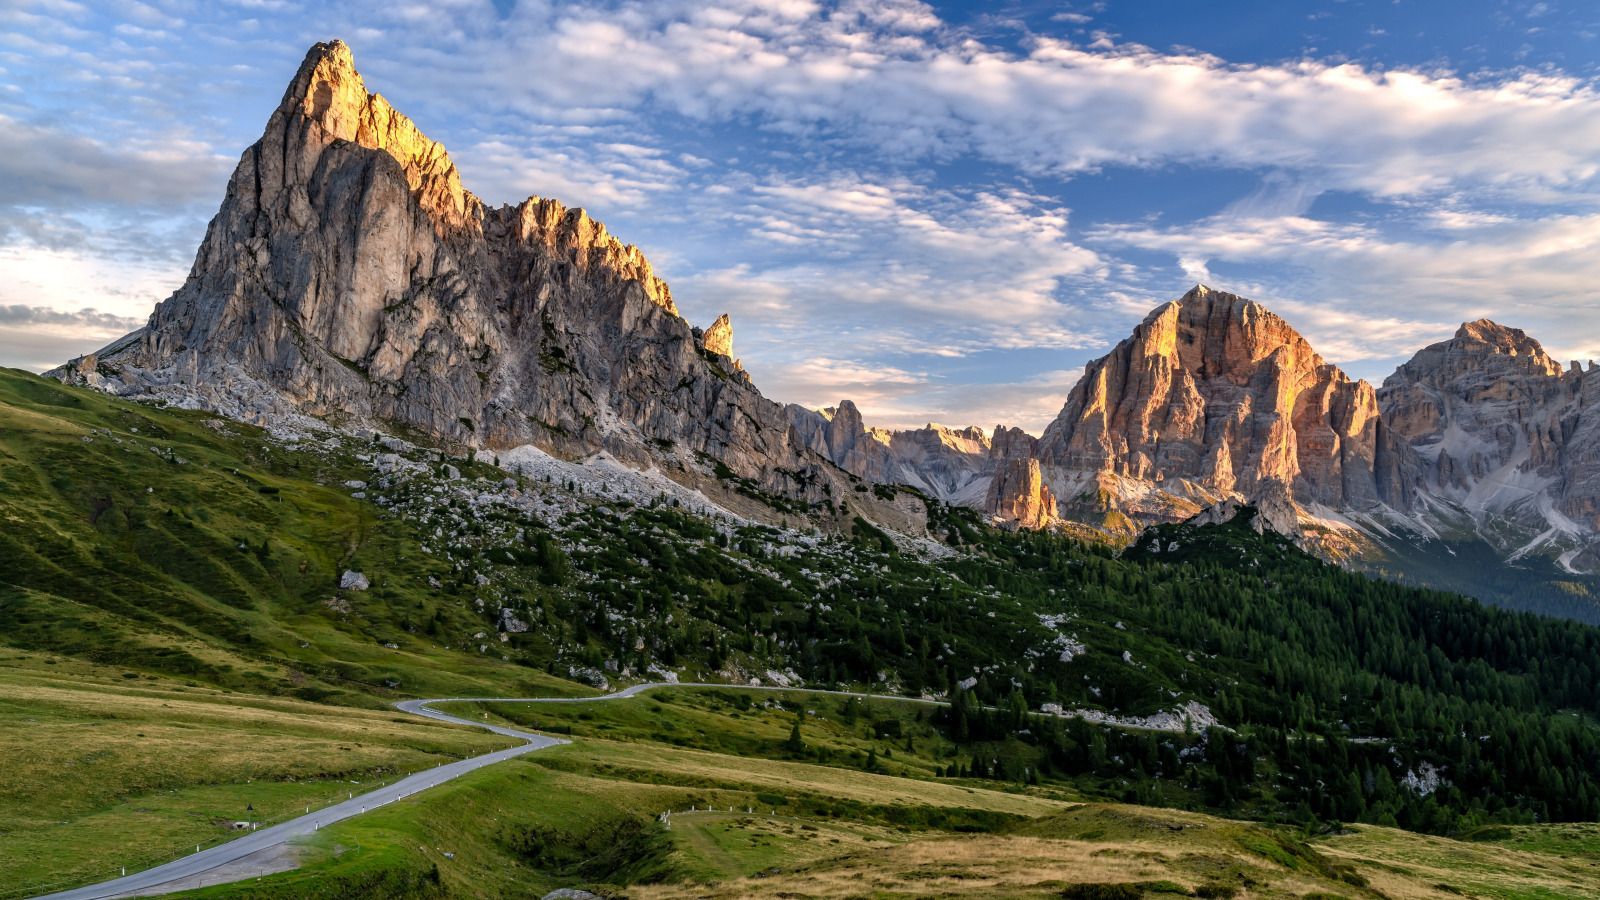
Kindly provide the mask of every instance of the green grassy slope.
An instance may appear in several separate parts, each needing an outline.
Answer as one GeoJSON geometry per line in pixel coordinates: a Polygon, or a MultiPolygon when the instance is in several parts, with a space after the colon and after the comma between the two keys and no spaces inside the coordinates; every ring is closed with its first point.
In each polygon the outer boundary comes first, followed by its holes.
{"type": "MultiPolygon", "coordinates": [[[[1332,567],[1239,523],[1201,528],[1165,525],[1121,555],[1062,535],[999,533],[970,512],[928,501],[929,517],[960,549],[898,543],[862,520],[848,535],[825,536],[688,513],[669,502],[622,500],[607,484],[520,477],[427,448],[342,438],[293,441],[195,412],[137,406],[16,372],[0,374],[0,644],[31,653],[220,690],[378,709],[397,696],[515,696],[594,693],[591,684],[663,677],[736,683],[782,680],[957,698],[956,708],[870,738],[868,714],[844,732],[819,731],[803,756],[757,743],[703,737],[736,723],[731,706],[675,735],[648,721],[611,723],[626,737],[848,768],[918,769],[931,776],[1291,821],[1357,820],[1443,833],[1494,823],[1589,819],[1600,815],[1600,785],[1588,762],[1600,752],[1600,632],[1589,626],[1494,610],[1459,597],[1370,580],[1332,567]],[[1221,722],[1204,734],[1142,731],[1037,715],[1048,704],[1133,721],[1187,707],[1221,722]],[[368,573],[371,590],[340,590],[344,569],[368,573]]],[[[820,714],[837,724],[847,712],[830,705],[820,714]]]]}
{"type": "MultiPolygon", "coordinates": [[[[564,886],[642,900],[674,898],[806,898],[1112,897],[1118,900],[1188,896],[1283,900],[1442,900],[1449,897],[1587,898],[1600,889],[1586,826],[1518,826],[1454,841],[1369,825],[1313,833],[1168,809],[1065,801],[1037,788],[861,772],[788,760],[759,759],[642,741],[583,737],[575,744],[529,755],[320,832],[303,847],[303,869],[240,885],[196,891],[183,897],[255,900],[310,896],[523,898],[564,886]],[[677,811],[668,824],[657,818],[662,810],[677,811]]],[[[769,724],[745,715],[716,729],[721,738],[740,744],[765,741],[769,724]]],[[[652,699],[619,702],[616,722],[648,722],[652,699]]],[[[695,702],[668,716],[684,724],[703,720],[708,707],[695,702]]]]}
{"type": "Polygon", "coordinates": [[[77,660],[0,649],[0,803],[0,898],[12,898],[109,878],[125,867],[132,872],[237,835],[226,826],[237,820],[271,824],[436,764],[513,745],[512,741],[476,729],[447,725],[389,711],[356,709],[193,686],[178,679],[140,675],[77,660]]]}
{"type": "Polygon", "coordinates": [[[394,694],[573,690],[539,673],[409,639],[403,651],[384,646],[409,636],[410,623],[439,614],[463,632],[478,623],[453,605],[440,605],[426,580],[449,569],[416,550],[413,530],[337,487],[344,481],[371,477],[359,446],[299,448],[269,439],[261,429],[195,412],[145,408],[5,370],[0,373],[0,563],[0,632],[10,646],[46,650],[235,689],[373,705],[394,694]],[[374,591],[340,592],[338,575],[347,568],[385,573],[374,591]]]}

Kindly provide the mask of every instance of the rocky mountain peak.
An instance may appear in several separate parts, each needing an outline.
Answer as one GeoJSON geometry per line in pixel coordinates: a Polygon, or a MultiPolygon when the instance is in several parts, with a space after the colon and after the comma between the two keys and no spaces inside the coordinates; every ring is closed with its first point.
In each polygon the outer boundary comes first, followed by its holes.
{"type": "Polygon", "coordinates": [[[856,404],[846,399],[837,406],[815,410],[792,404],[787,407],[791,423],[803,443],[851,474],[876,483],[910,485],[941,501],[981,506],[993,467],[988,440],[980,428],[952,429],[932,423],[923,428],[895,431],[865,425],[856,404]]]}
{"type": "Polygon", "coordinates": [[[339,140],[386,152],[397,161],[418,204],[438,216],[442,222],[465,227],[477,216],[482,204],[461,186],[459,173],[442,145],[426,137],[410,119],[394,110],[382,96],[368,92],[347,45],[337,40],[314,45],[308,52],[267,127],[269,131],[279,128],[307,132],[288,142],[289,146],[314,147],[339,140]]]}
{"type": "Polygon", "coordinates": [[[1031,458],[1018,458],[1002,461],[991,480],[987,498],[989,509],[1000,521],[1022,528],[1035,529],[1049,526],[1057,518],[1057,504],[1051,490],[1045,483],[1039,461],[1031,458]]]}
{"type": "Polygon", "coordinates": [[[1439,384],[1471,373],[1492,371],[1498,376],[1522,375],[1552,377],[1562,375],[1563,368],[1544,351],[1540,343],[1521,330],[1502,326],[1488,319],[1463,323],[1452,338],[1423,348],[1384,382],[1385,387],[1413,382],[1439,384]]]}
{"type": "Polygon", "coordinates": [[[1517,355],[1544,356],[1544,352],[1538,341],[1527,335],[1524,331],[1500,325],[1486,317],[1475,321],[1463,323],[1457,331],[1454,337],[1456,341],[1465,343],[1469,339],[1492,347],[1495,352],[1517,355]]]}
{"type": "MultiPolygon", "coordinates": [[[[678,314],[669,290],[637,247],[623,243],[584,211],[544,197],[490,209],[465,189],[447,152],[379,96],[368,92],[346,45],[336,41],[312,46],[258,141],[243,153],[184,285],[155,309],[145,327],[98,352],[92,366],[66,365],[56,374],[126,395],[152,395],[188,408],[204,408],[263,423],[305,413],[426,434],[454,445],[498,451],[530,446],[569,459],[600,453],[715,491],[735,507],[746,502],[722,485],[725,470],[763,491],[825,507],[827,499],[852,493],[853,483],[796,439],[783,408],[762,396],[742,367],[723,362],[733,343],[727,316],[698,335],[678,314]]],[[[916,514],[868,495],[851,504],[883,524],[915,528],[916,514]]]]}
{"type": "Polygon", "coordinates": [[[1221,375],[1237,381],[1253,377],[1256,362],[1277,353],[1285,354],[1284,365],[1311,371],[1323,366],[1323,360],[1289,324],[1255,301],[1198,284],[1179,299],[1156,308],[1142,323],[1148,352],[1175,355],[1185,369],[1203,376],[1221,375]]]}
{"type": "Polygon", "coordinates": [[[1299,503],[1337,508],[1373,504],[1397,490],[1379,424],[1375,391],[1326,362],[1282,319],[1249,299],[1199,285],[1177,300],[1156,308],[1108,355],[1091,363],[1034,451],[1058,497],[1083,497],[1095,508],[1107,506],[1107,484],[1129,491],[1123,510],[1151,504],[1150,514],[1180,517],[1233,492],[1250,499],[1279,484],[1299,503]],[[1161,486],[1154,494],[1136,484],[1161,486]]]}
{"type": "Polygon", "coordinates": [[[710,327],[703,332],[701,339],[701,347],[708,352],[714,354],[732,357],[732,330],[730,318],[727,314],[722,314],[710,327]]]}
{"type": "Polygon", "coordinates": [[[991,446],[990,438],[980,427],[972,426],[962,429],[955,429],[936,423],[929,422],[924,428],[915,431],[928,433],[934,437],[943,445],[961,453],[987,455],[991,446]]]}
{"type": "MultiPolygon", "coordinates": [[[[1576,528],[1600,528],[1600,466],[1595,447],[1600,435],[1600,420],[1590,413],[1600,386],[1576,366],[1566,371],[1523,331],[1483,319],[1463,324],[1451,339],[1424,347],[1385,380],[1379,398],[1387,427],[1417,450],[1423,490],[1460,507],[1466,517],[1496,516],[1497,528],[1479,530],[1495,536],[1525,533],[1540,540],[1569,540],[1576,528]]],[[[1505,550],[1525,552],[1523,547],[1506,545],[1505,550]]]]}

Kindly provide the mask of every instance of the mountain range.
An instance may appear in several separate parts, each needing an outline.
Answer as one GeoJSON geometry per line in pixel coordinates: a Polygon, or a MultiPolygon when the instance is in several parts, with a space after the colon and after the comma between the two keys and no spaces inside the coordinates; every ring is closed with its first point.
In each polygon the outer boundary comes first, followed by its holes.
{"type": "Polygon", "coordinates": [[[1069,528],[1125,544],[1151,525],[1222,516],[1241,503],[1258,507],[1260,521],[1324,556],[1360,568],[1530,606],[1578,597],[1555,611],[1591,618],[1589,573],[1600,565],[1600,419],[1595,368],[1562,367],[1525,333],[1484,320],[1464,324],[1452,339],[1424,348],[1376,388],[1328,363],[1288,323],[1253,301],[1201,285],[1156,309],[1107,355],[1090,363],[1056,418],[1037,439],[1015,428],[868,429],[853,402],[818,411],[766,399],[736,357],[728,316],[701,330],[685,321],[647,259],[581,210],[539,197],[495,208],[465,190],[447,151],[365,86],[347,47],[338,41],[313,46],[257,142],[244,152],[184,284],[134,333],[52,372],[62,380],[265,424],[304,414],[495,454],[529,446],[568,460],[603,456],[668,478],[754,516],[789,517],[833,530],[860,520],[912,535],[947,538],[932,503],[973,507],[1014,528],[1069,528]]]}

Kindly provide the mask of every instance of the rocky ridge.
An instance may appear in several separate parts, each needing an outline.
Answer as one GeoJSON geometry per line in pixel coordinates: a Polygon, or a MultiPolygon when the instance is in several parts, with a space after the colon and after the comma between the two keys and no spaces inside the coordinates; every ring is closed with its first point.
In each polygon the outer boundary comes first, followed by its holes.
{"type": "Polygon", "coordinates": [[[958,430],[932,423],[920,429],[893,431],[866,427],[856,404],[846,399],[837,406],[815,411],[792,403],[785,408],[790,421],[803,443],[852,475],[872,483],[910,485],[936,500],[977,507],[985,495],[994,468],[991,443],[980,428],[972,427],[958,430]]]}
{"type": "Polygon", "coordinates": [[[1463,324],[1451,339],[1425,347],[1384,381],[1378,395],[1387,426],[1416,452],[1418,502],[1406,510],[1415,528],[1440,534],[1463,533],[1483,538],[1514,559],[1533,553],[1555,553],[1562,566],[1587,571],[1595,568],[1595,533],[1600,527],[1600,379],[1592,362],[1586,370],[1575,361],[1564,368],[1526,333],[1483,319],[1463,324]]]}
{"type": "Polygon", "coordinates": [[[749,490],[828,507],[848,493],[859,512],[893,527],[917,531],[919,511],[850,494],[847,477],[797,439],[783,407],[764,398],[732,354],[732,327],[726,315],[701,333],[681,318],[667,286],[636,247],[622,243],[582,210],[536,196],[514,206],[489,207],[465,189],[447,151],[366,87],[346,46],[337,41],[312,47],[258,142],[243,153],[184,285],[155,309],[145,328],[53,374],[131,396],[149,396],[262,422],[305,414],[426,435],[463,447],[499,451],[527,445],[569,459],[604,452],[637,468],[656,467],[697,485],[734,479],[749,490]]]}
{"type": "Polygon", "coordinates": [[[993,476],[984,506],[998,520],[1036,528],[1053,524],[1044,513],[1053,499],[1059,516],[1121,534],[1163,521],[1227,521],[1244,502],[1259,509],[1261,522],[1328,556],[1390,560],[1399,542],[1487,542],[1507,560],[1540,554],[1571,572],[1592,572],[1600,561],[1600,376],[1574,362],[1564,368],[1527,334],[1486,320],[1464,323],[1453,338],[1422,349],[1375,390],[1325,362],[1293,328],[1255,302],[1201,286],[1155,310],[1108,355],[1089,364],[1056,418],[1039,439],[995,433],[990,455],[1038,461],[1038,477],[1019,466],[993,476]]]}
{"type": "Polygon", "coordinates": [[[561,459],[603,458],[717,494],[718,503],[743,503],[718,485],[844,515],[844,502],[882,524],[916,533],[924,520],[914,499],[882,500],[860,483],[909,484],[933,499],[986,508],[1001,523],[1044,528],[1066,517],[1117,533],[1247,501],[1267,511],[1276,528],[1328,549],[1399,530],[1429,536],[1471,535],[1510,555],[1551,554],[1570,569],[1593,569],[1600,518],[1600,465],[1592,372],[1556,364],[1530,336],[1485,320],[1465,324],[1453,339],[1423,349],[1376,390],[1325,362],[1291,326],[1253,301],[1202,286],[1155,310],[1108,355],[1091,363],[1055,420],[1038,439],[1012,427],[886,431],[868,428],[852,402],[818,412],[764,398],[733,353],[732,323],[725,314],[704,330],[689,326],[643,254],[579,210],[542,197],[492,209],[465,189],[447,152],[376,94],[369,94],[342,42],[313,46],[258,142],[243,154],[184,286],[157,307],[144,328],[54,372],[60,378],[269,424],[317,418],[425,435],[459,447],[502,454],[524,447],[561,459]]]}
{"type": "MultiPolygon", "coordinates": [[[[1110,511],[1139,522],[1183,520],[1229,498],[1287,497],[1306,513],[1406,502],[1410,457],[1383,427],[1374,389],[1324,361],[1292,327],[1257,303],[1201,285],[1155,310],[1106,356],[1089,364],[1057,417],[1036,442],[1013,437],[1006,442],[1016,456],[1038,460],[1043,483],[1060,499],[1063,514],[1101,523],[1110,511]]],[[[1028,506],[1033,498],[1013,496],[1011,486],[995,486],[989,510],[1006,518],[1019,501],[1028,506]]],[[[1029,478],[1007,482],[1020,490],[1032,490],[1029,478]]]]}

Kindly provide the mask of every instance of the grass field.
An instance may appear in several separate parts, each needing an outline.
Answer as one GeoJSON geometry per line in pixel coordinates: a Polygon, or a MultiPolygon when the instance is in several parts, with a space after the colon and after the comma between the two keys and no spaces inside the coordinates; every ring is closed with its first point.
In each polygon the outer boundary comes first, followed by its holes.
{"type": "MultiPolygon", "coordinates": [[[[506,763],[315,836],[302,870],[235,887],[211,889],[184,896],[256,898],[303,896],[318,886],[380,885],[370,896],[537,897],[554,887],[573,886],[640,900],[915,898],[1096,896],[1070,893],[1080,884],[1133,885],[1133,897],[1361,898],[1591,898],[1600,894],[1600,871],[1592,854],[1538,852],[1496,842],[1457,841],[1374,827],[1308,840],[1289,829],[1263,827],[1194,813],[1111,804],[1076,804],[939,782],[924,782],[772,760],[752,760],[647,744],[589,740],[506,763]],[[968,814],[964,830],[895,823],[888,809],[968,814]],[[742,812],[776,789],[788,792],[778,815],[742,812]],[[691,806],[724,810],[676,815],[665,830],[654,824],[654,812],[691,806]],[[975,827],[972,811],[1004,814],[975,827]],[[646,823],[636,831],[618,825],[629,820],[646,823]]],[[[1527,829],[1509,843],[1548,841],[1564,847],[1575,825],[1527,829]]]]}
{"type": "MultiPolygon", "coordinates": [[[[262,429],[192,411],[150,408],[0,369],[0,628],[5,645],[230,689],[381,709],[400,696],[565,695],[588,689],[463,645],[486,626],[480,613],[432,586],[454,574],[449,564],[419,550],[416,527],[353,495],[344,482],[372,478],[371,455],[384,449],[355,442],[274,441],[262,429]],[[338,578],[348,568],[370,575],[370,591],[340,591],[338,578]]],[[[505,474],[459,459],[468,475],[505,474]]]]}
{"type": "Polygon", "coordinates": [[[478,730],[423,720],[391,711],[330,707],[292,699],[253,696],[146,676],[124,678],[122,673],[77,661],[0,650],[0,783],[0,898],[28,894],[32,885],[98,881],[127,867],[132,871],[236,834],[225,826],[236,821],[272,822],[444,761],[513,745],[510,740],[478,730]]]}
{"type": "MultiPolygon", "coordinates": [[[[710,527],[661,510],[599,511],[596,498],[547,526],[589,547],[571,561],[587,580],[558,587],[555,560],[523,565],[523,543],[487,562],[482,516],[444,496],[443,474],[410,486],[437,508],[382,511],[383,495],[361,500],[345,482],[372,478],[375,446],[272,440],[257,428],[188,411],[149,408],[0,371],[0,806],[0,900],[98,880],[228,838],[232,821],[273,822],[428,766],[510,743],[481,731],[403,716],[387,705],[401,696],[581,696],[594,691],[548,674],[655,660],[638,649],[660,637],[686,678],[722,667],[711,658],[784,666],[803,633],[831,635],[839,659],[887,642],[957,672],[985,666],[996,685],[1024,684],[1034,666],[994,637],[1043,627],[969,556],[962,587],[920,563],[839,545],[802,559],[768,553],[754,532],[712,539],[710,527]],[[532,629],[496,639],[492,586],[468,577],[492,562],[522,610],[544,606],[532,629]],[[849,628],[816,617],[810,585],[828,553],[851,557],[835,571],[850,589],[827,603],[849,628]],[[922,644],[914,625],[931,605],[961,604],[936,644],[922,644]],[[437,552],[424,552],[426,517],[463,523],[437,552]],[[337,589],[347,567],[373,576],[369,592],[337,589]],[[614,614],[652,627],[613,628],[614,614]]],[[[1125,746],[1078,777],[1029,783],[1043,752],[1022,724],[956,745],[935,727],[927,705],[731,688],[663,690],[628,701],[543,706],[503,703],[450,705],[456,712],[572,736],[579,743],[520,757],[324,830],[299,846],[301,869],[192,895],[242,900],[524,898],[566,885],[637,898],[1075,897],[1081,900],[1168,896],[1306,898],[1600,898],[1600,826],[1484,826],[1450,840],[1373,826],[1319,835],[1172,810],[1107,803],[1112,797],[1195,804],[1201,792],[1176,762],[1199,738],[1173,735],[1140,760],[1125,746]],[[940,777],[978,762],[988,778],[940,777]]],[[[1210,699],[1229,670],[1119,625],[1139,595],[1099,590],[1138,574],[1101,557],[1058,558],[1063,573],[1095,570],[1101,607],[1085,607],[1071,626],[1097,649],[1077,658],[1064,700],[1151,712],[1188,692],[1210,699]]],[[[506,474],[459,460],[466,484],[506,474]]]]}
{"type": "MultiPolygon", "coordinates": [[[[564,886],[644,900],[955,898],[1122,897],[1095,892],[1101,884],[1128,885],[1136,898],[1189,896],[1317,900],[1415,900],[1471,897],[1538,900],[1600,897],[1600,825],[1489,828],[1456,840],[1364,825],[1336,834],[1314,835],[1176,810],[1066,800],[1039,788],[927,777],[908,760],[908,777],[787,759],[745,756],[660,742],[623,731],[663,720],[721,726],[716,739],[754,747],[781,741],[793,713],[744,709],[735,720],[715,693],[676,688],[665,697],[566,707],[520,707],[562,729],[571,723],[577,742],[508,761],[319,832],[301,845],[301,869],[180,896],[261,900],[312,897],[524,899],[564,886]]],[[[307,733],[328,756],[346,755],[360,733],[370,768],[407,751],[408,741],[465,737],[453,728],[411,727],[359,711],[342,727],[316,722],[307,733]]],[[[236,714],[234,697],[186,697],[183,723],[236,714]]],[[[205,790],[181,789],[171,809],[180,817],[209,798],[205,790]]],[[[803,731],[811,742],[850,741],[819,726],[803,731]]],[[[269,701],[245,706],[251,717],[285,713],[269,701]]],[[[330,784],[300,779],[308,793],[328,792],[330,784]]],[[[90,707],[120,693],[96,687],[90,707]]],[[[53,697],[68,688],[39,683],[53,697]]],[[[265,802],[291,802],[267,792],[265,802]]]]}
{"type": "Polygon", "coordinates": [[[439,709],[476,719],[485,711],[502,723],[612,740],[647,741],[741,756],[798,760],[839,767],[865,769],[871,755],[874,771],[925,778],[957,758],[959,750],[931,723],[937,707],[890,697],[867,700],[808,692],[675,687],[650,690],[637,702],[602,702],[565,704],[463,703],[438,705],[439,709]],[[800,723],[801,750],[788,746],[795,722],[800,723]]]}

